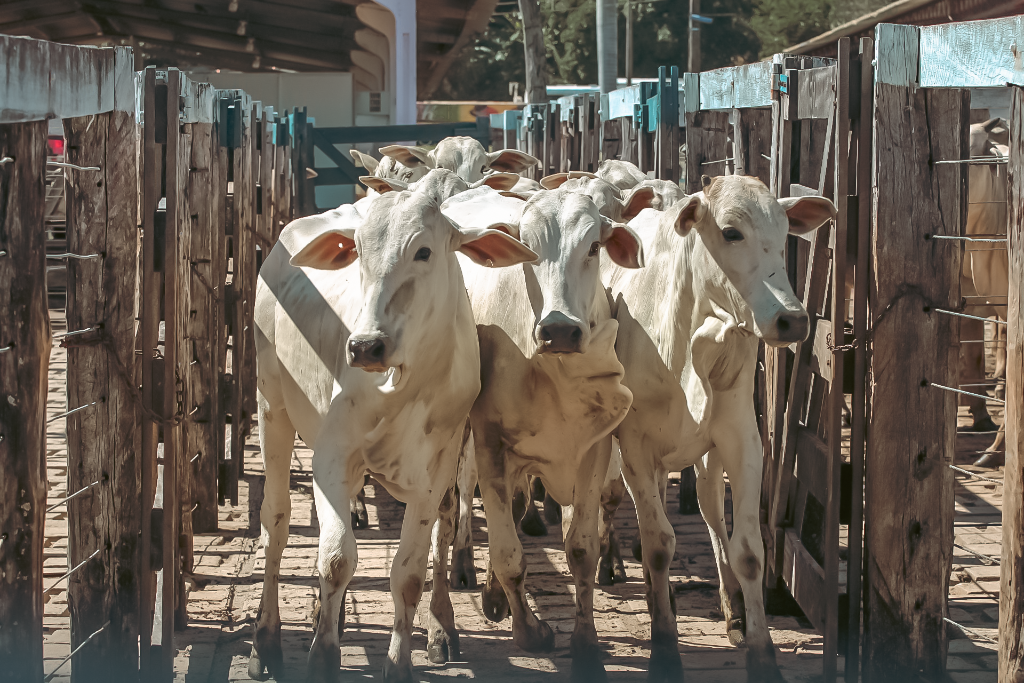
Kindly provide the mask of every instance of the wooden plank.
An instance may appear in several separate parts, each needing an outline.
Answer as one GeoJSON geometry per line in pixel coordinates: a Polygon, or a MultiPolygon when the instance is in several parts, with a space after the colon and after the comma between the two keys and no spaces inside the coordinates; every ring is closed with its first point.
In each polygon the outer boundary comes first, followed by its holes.
{"type": "Polygon", "coordinates": [[[215,321],[212,338],[214,366],[216,370],[216,401],[213,405],[214,414],[213,421],[216,437],[217,489],[218,503],[224,504],[228,489],[230,466],[226,451],[227,419],[231,385],[227,370],[228,348],[228,333],[227,328],[232,312],[229,302],[228,270],[229,226],[233,213],[227,193],[232,151],[223,141],[227,140],[228,121],[223,117],[228,109],[225,102],[219,107],[218,119],[214,126],[214,152],[212,156],[213,220],[214,239],[211,274],[213,278],[212,283],[217,292],[214,302],[213,314],[215,321]]]}
{"type": "Polygon", "coordinates": [[[758,178],[768,186],[771,181],[771,165],[770,158],[765,158],[771,153],[771,109],[758,108],[760,109],[733,109],[734,123],[734,140],[733,151],[735,174],[752,176],[758,178]]]}
{"type": "Polygon", "coordinates": [[[722,110],[736,108],[770,107],[772,103],[772,61],[762,61],[735,67],[726,67],[701,73],[699,85],[700,110],[722,110]]]}
{"type": "Polygon", "coordinates": [[[1020,51],[1024,41],[1024,16],[1017,16],[981,21],[951,23],[920,27],[919,83],[923,87],[999,87],[1011,83],[1024,86],[1024,67],[1020,60],[1020,51]]]}
{"type": "Polygon", "coordinates": [[[47,500],[45,426],[48,364],[51,346],[47,308],[45,272],[45,233],[43,225],[46,123],[40,122],[0,125],[0,156],[14,159],[0,168],[0,249],[6,253],[0,259],[0,343],[6,350],[0,354],[0,388],[6,397],[0,404],[0,473],[0,535],[0,577],[0,624],[17,626],[0,628],[0,659],[3,663],[5,681],[40,681],[43,675],[43,572],[44,512],[47,500]]]}
{"type": "Polygon", "coordinates": [[[827,119],[834,112],[836,96],[836,78],[837,66],[828,66],[800,71],[797,83],[797,119],[827,119]]]}
{"type": "Polygon", "coordinates": [[[273,109],[264,110],[263,116],[256,126],[258,149],[254,154],[254,164],[258,158],[259,167],[258,176],[259,180],[258,195],[256,206],[256,240],[263,250],[265,257],[273,243],[274,237],[273,233],[274,173],[275,154],[273,143],[273,109]]]}
{"type": "Polygon", "coordinates": [[[801,606],[805,615],[819,632],[823,632],[825,628],[824,604],[820,597],[825,593],[825,577],[822,569],[809,553],[793,530],[786,530],[784,537],[784,559],[782,575],[789,591],[801,606]]]}
{"type": "Polygon", "coordinates": [[[871,281],[871,177],[873,82],[874,77],[871,57],[873,53],[873,41],[869,38],[862,38],[859,45],[860,71],[860,84],[859,110],[856,114],[855,135],[857,154],[856,190],[857,194],[857,231],[853,317],[853,326],[855,339],[854,358],[854,385],[851,406],[851,517],[848,526],[848,572],[849,618],[847,633],[845,680],[858,681],[860,673],[861,607],[862,595],[861,584],[863,549],[863,511],[864,455],[866,431],[867,356],[866,351],[867,309],[869,285],[871,281]]]}
{"type": "Polygon", "coordinates": [[[728,141],[730,129],[728,112],[714,111],[700,111],[687,114],[686,138],[687,154],[687,186],[685,190],[689,195],[702,190],[701,175],[715,176],[727,174],[728,162],[723,161],[731,156],[728,141]]]}
{"type": "Polygon", "coordinates": [[[131,49],[126,47],[106,48],[66,45],[24,37],[0,35],[0,60],[6,67],[0,75],[0,124],[59,118],[68,118],[109,112],[116,109],[125,112],[134,110],[133,59],[131,49]]]}
{"type": "Polygon", "coordinates": [[[1024,406],[1024,258],[1024,141],[1024,89],[1013,87],[1009,125],[1010,149],[1008,196],[1010,211],[1008,224],[1010,271],[1008,309],[1006,392],[1006,457],[1003,482],[1002,539],[999,617],[999,681],[1024,680],[1024,591],[1020,590],[1024,583],[1024,447],[1024,431],[1022,427],[1022,410],[1024,406]]]}
{"type": "Polygon", "coordinates": [[[874,97],[873,250],[873,362],[865,508],[867,569],[865,614],[864,676],[874,679],[920,678],[937,681],[945,676],[946,642],[944,622],[953,537],[953,477],[948,465],[953,461],[957,402],[952,394],[929,385],[957,386],[958,326],[953,317],[935,314],[931,309],[959,307],[960,249],[938,241],[925,241],[924,234],[940,228],[944,234],[959,234],[966,218],[966,164],[934,165],[932,160],[968,158],[969,93],[962,90],[925,90],[906,84],[904,76],[916,68],[916,45],[879,29],[874,97]]]}
{"type": "MultiPolygon", "coordinates": [[[[221,290],[215,289],[214,251],[219,247],[215,220],[216,198],[220,186],[215,182],[216,144],[212,123],[191,123],[192,142],[188,186],[189,210],[194,219],[191,230],[189,287],[191,302],[187,333],[189,338],[189,364],[187,368],[191,390],[189,409],[198,411],[185,426],[187,445],[185,452],[192,478],[192,494],[188,502],[196,508],[191,513],[193,530],[199,533],[214,532],[218,527],[217,462],[218,442],[223,440],[223,426],[217,423],[220,374],[215,349],[218,316],[215,302],[221,290]]],[[[214,102],[209,98],[205,114],[212,122],[214,102]]],[[[206,84],[198,84],[198,90],[213,90],[206,84]]]]}
{"type": "Polygon", "coordinates": [[[71,673],[74,681],[127,680],[138,676],[140,507],[123,502],[141,500],[140,415],[133,379],[138,249],[137,208],[137,162],[134,114],[115,112],[64,120],[67,162],[102,169],[98,172],[67,171],[66,195],[68,252],[85,255],[100,254],[98,259],[68,261],[67,322],[69,330],[87,329],[101,323],[102,332],[68,339],[67,386],[68,406],[99,405],[68,418],[68,494],[96,483],[100,483],[68,503],[68,566],[77,566],[99,548],[100,554],[67,584],[71,620],[71,648],[77,647],[109,619],[110,625],[76,656],[71,673]]]}
{"type": "MultiPolygon", "coordinates": [[[[140,269],[141,285],[139,309],[140,324],[138,345],[141,361],[142,402],[144,414],[155,415],[157,405],[155,388],[159,373],[155,357],[159,331],[160,317],[161,276],[157,268],[158,257],[163,262],[163,250],[156,237],[158,221],[162,226],[164,215],[157,216],[158,205],[162,196],[163,144],[157,140],[166,140],[166,108],[156,107],[159,89],[166,98],[166,80],[158,84],[156,69],[150,66],[144,73],[144,110],[153,114],[145,117],[142,137],[143,167],[141,175],[143,256],[140,269]]],[[[157,474],[157,448],[158,426],[151,418],[142,421],[142,461],[141,465],[142,499],[140,550],[140,679],[156,680],[160,678],[159,652],[152,646],[156,589],[152,561],[162,556],[158,538],[152,538],[154,516],[153,512],[157,474]]]]}
{"type": "Polygon", "coordinates": [[[880,24],[876,27],[875,46],[875,75],[877,84],[908,86],[918,83],[918,64],[920,33],[920,27],[905,25],[880,24]],[[879,50],[892,49],[897,51],[901,58],[894,58],[889,54],[880,55],[879,50]]]}

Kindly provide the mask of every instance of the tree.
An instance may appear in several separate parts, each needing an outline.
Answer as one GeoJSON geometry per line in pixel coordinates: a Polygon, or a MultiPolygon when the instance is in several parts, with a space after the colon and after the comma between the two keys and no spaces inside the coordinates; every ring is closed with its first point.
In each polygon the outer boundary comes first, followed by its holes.
{"type": "Polygon", "coordinates": [[[543,103],[547,101],[546,90],[548,81],[545,46],[541,12],[538,0],[518,0],[523,24],[524,63],[526,103],[543,103]]]}

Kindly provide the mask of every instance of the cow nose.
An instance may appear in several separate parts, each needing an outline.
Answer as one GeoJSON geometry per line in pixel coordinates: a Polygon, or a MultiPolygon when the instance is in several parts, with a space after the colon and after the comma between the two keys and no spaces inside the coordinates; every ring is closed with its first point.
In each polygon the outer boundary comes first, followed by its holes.
{"type": "Polygon", "coordinates": [[[553,353],[560,354],[580,352],[583,333],[579,325],[568,323],[552,323],[540,326],[539,336],[542,343],[540,349],[540,353],[553,353]]]}
{"type": "Polygon", "coordinates": [[[370,336],[368,337],[351,337],[348,343],[349,364],[353,367],[361,368],[365,370],[382,372],[386,370],[385,358],[387,354],[387,338],[382,336],[370,336]]]}
{"type": "Polygon", "coordinates": [[[803,341],[808,336],[809,320],[808,315],[804,313],[796,314],[783,313],[779,315],[776,321],[776,328],[779,342],[789,343],[803,341]]]}

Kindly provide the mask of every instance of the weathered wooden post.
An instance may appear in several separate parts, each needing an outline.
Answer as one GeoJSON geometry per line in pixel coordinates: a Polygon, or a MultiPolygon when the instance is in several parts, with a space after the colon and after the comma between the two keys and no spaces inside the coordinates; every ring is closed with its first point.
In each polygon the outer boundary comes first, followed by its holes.
{"type": "Polygon", "coordinates": [[[960,249],[954,240],[929,240],[930,234],[959,235],[966,218],[967,165],[944,162],[968,159],[967,129],[970,97],[963,89],[925,89],[917,87],[919,28],[884,24],[877,26],[875,51],[873,213],[873,364],[865,505],[866,538],[864,681],[937,680],[944,678],[947,647],[944,621],[953,541],[953,461],[957,410],[955,394],[939,387],[957,387],[958,337],[957,318],[942,312],[959,308],[960,249]]]}
{"type": "Polygon", "coordinates": [[[221,217],[217,212],[223,191],[217,181],[221,160],[218,152],[219,142],[214,134],[215,92],[209,84],[196,84],[195,123],[191,123],[192,143],[187,192],[192,225],[189,263],[191,303],[188,322],[189,381],[192,389],[190,408],[198,411],[185,426],[187,442],[186,456],[189,464],[192,484],[189,504],[195,508],[191,513],[193,531],[200,533],[215,531],[218,527],[217,464],[219,443],[224,441],[223,424],[217,424],[220,376],[216,347],[220,317],[217,303],[224,287],[215,277],[220,242],[217,232],[223,230],[221,217]]]}
{"type": "Polygon", "coordinates": [[[95,330],[63,341],[68,350],[67,389],[69,407],[93,405],[91,409],[67,417],[68,493],[84,492],[68,501],[68,565],[73,568],[100,551],[68,581],[71,621],[71,648],[76,649],[109,620],[109,625],[76,655],[71,672],[74,681],[129,680],[137,676],[141,573],[139,532],[141,521],[141,507],[125,502],[141,500],[141,445],[139,393],[134,382],[135,322],[138,254],[136,130],[132,54],[128,48],[115,48],[115,109],[108,113],[65,119],[66,161],[95,171],[68,168],[66,187],[68,251],[78,257],[68,259],[67,321],[69,330],[95,330]]]}
{"type": "Polygon", "coordinates": [[[0,393],[0,512],[0,592],[0,680],[12,683],[37,683],[43,677],[43,526],[46,501],[45,426],[48,364],[51,346],[47,308],[43,214],[47,127],[43,120],[0,125],[0,305],[0,393]]]}
{"type": "Polygon", "coordinates": [[[1024,414],[1024,88],[1011,86],[1010,142],[1008,195],[1009,209],[1008,235],[1009,243],[1009,279],[1005,424],[1006,430],[1006,451],[1004,472],[1001,569],[999,617],[999,680],[1009,683],[1024,681],[1024,430],[1021,425],[1024,414]]]}

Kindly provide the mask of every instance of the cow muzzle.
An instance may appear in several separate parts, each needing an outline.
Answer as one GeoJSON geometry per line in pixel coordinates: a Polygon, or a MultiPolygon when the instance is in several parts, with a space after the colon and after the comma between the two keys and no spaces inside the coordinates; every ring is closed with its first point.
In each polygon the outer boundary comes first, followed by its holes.
{"type": "Polygon", "coordinates": [[[539,344],[538,353],[563,354],[583,353],[587,340],[583,325],[560,313],[552,313],[545,317],[537,327],[537,336],[539,344]]]}
{"type": "Polygon", "coordinates": [[[379,335],[354,335],[349,339],[347,353],[350,367],[359,368],[369,372],[386,372],[389,366],[387,362],[391,349],[391,341],[388,336],[379,335]]]}
{"type": "Polygon", "coordinates": [[[772,328],[775,332],[774,339],[765,339],[769,344],[780,346],[802,341],[807,338],[809,329],[809,317],[806,312],[781,312],[775,318],[772,328]]]}

